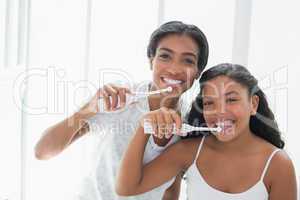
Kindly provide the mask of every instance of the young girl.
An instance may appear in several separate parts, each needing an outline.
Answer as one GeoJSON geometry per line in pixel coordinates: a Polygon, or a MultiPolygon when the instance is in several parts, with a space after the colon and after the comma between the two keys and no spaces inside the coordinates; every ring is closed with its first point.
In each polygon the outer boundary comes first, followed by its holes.
{"type": "Polygon", "coordinates": [[[123,158],[117,181],[116,190],[119,195],[127,196],[147,192],[169,180],[183,171],[187,173],[187,195],[189,200],[201,199],[216,200],[233,200],[237,199],[248,200],[296,200],[297,194],[295,172],[292,162],[283,149],[284,145],[272,112],[269,107],[264,94],[257,84],[257,80],[243,66],[228,64],[220,64],[204,72],[200,80],[201,88],[199,95],[193,103],[191,110],[187,117],[187,122],[192,125],[199,126],[204,124],[209,127],[222,127],[222,131],[218,133],[212,133],[205,136],[193,137],[197,133],[191,133],[187,138],[169,147],[158,157],[146,165],[142,163],[144,151],[149,135],[144,134],[143,124],[144,118],[151,122],[156,135],[170,137],[172,123],[176,124],[178,134],[180,134],[181,121],[177,113],[173,110],[164,108],[150,112],[144,116],[123,158]]]}

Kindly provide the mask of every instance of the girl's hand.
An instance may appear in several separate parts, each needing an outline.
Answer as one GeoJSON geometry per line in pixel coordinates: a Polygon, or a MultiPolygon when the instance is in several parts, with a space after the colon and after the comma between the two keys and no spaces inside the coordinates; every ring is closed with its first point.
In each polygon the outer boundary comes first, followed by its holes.
{"type": "Polygon", "coordinates": [[[143,127],[144,125],[144,121],[146,121],[152,125],[152,129],[154,130],[154,136],[159,138],[161,139],[165,137],[167,139],[171,137],[174,128],[176,132],[176,134],[180,135],[180,131],[182,123],[182,121],[180,115],[175,110],[164,107],[160,108],[160,109],[152,111],[148,113],[143,117],[141,122],[143,127]],[[174,126],[175,123],[175,127],[174,127],[174,126]]]}
{"type": "Polygon", "coordinates": [[[96,92],[96,93],[92,98],[86,105],[81,108],[79,112],[85,116],[87,118],[94,116],[98,111],[99,113],[99,106],[98,102],[100,98],[103,98],[104,103],[105,111],[113,111],[125,107],[126,103],[126,93],[131,93],[131,92],[128,88],[114,85],[112,84],[106,84],[96,92]]]}

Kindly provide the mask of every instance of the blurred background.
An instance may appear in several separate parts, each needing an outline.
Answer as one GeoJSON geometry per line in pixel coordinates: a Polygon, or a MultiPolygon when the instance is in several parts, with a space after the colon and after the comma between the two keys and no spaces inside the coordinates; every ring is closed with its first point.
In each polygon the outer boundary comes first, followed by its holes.
{"type": "MultiPolygon", "coordinates": [[[[222,62],[231,62],[245,65],[260,80],[260,85],[266,93],[286,141],[286,150],[293,160],[298,174],[300,174],[300,163],[299,132],[297,120],[299,113],[298,103],[300,99],[299,90],[300,61],[299,57],[300,37],[299,13],[300,3],[296,0],[275,1],[271,0],[187,0],[183,1],[175,0],[130,1],[108,0],[0,0],[0,114],[0,200],[65,200],[73,193],[80,179],[88,170],[91,164],[88,160],[90,137],[84,137],[58,156],[48,161],[37,161],[34,156],[34,146],[45,129],[73,113],[104,83],[118,81],[132,81],[137,82],[151,79],[151,73],[146,55],[146,49],[150,35],[160,24],[172,20],[178,20],[197,25],[207,36],[210,46],[209,67],[222,62]]],[[[181,200],[185,199],[185,185],[183,184],[181,200]]]]}

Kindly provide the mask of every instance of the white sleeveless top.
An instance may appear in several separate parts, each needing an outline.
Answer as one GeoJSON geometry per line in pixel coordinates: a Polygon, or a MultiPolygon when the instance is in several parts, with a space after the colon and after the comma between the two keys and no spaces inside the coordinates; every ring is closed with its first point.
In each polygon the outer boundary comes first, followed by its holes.
{"type": "Polygon", "coordinates": [[[259,181],[246,191],[239,193],[229,193],[223,192],[212,187],[208,184],[202,176],[198,169],[196,165],[196,161],[199,155],[199,153],[203,145],[205,137],[203,137],[200,144],[194,161],[187,171],[186,173],[187,177],[187,194],[188,200],[200,200],[198,199],[205,200],[268,200],[269,195],[267,190],[263,182],[263,180],[269,165],[272,158],[276,152],[280,151],[280,149],[274,150],[270,156],[266,164],[261,177],[259,181]]]}

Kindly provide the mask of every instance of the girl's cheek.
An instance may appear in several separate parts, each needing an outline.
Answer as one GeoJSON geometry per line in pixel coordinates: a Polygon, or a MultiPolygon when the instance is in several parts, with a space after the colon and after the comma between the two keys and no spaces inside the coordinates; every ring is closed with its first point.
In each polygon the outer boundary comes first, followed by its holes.
{"type": "Polygon", "coordinates": [[[211,124],[213,122],[213,118],[211,116],[204,113],[203,116],[206,124],[211,124]]]}
{"type": "Polygon", "coordinates": [[[237,107],[233,108],[230,112],[237,118],[243,119],[244,118],[248,116],[248,113],[247,108],[243,107],[237,107]]]}

